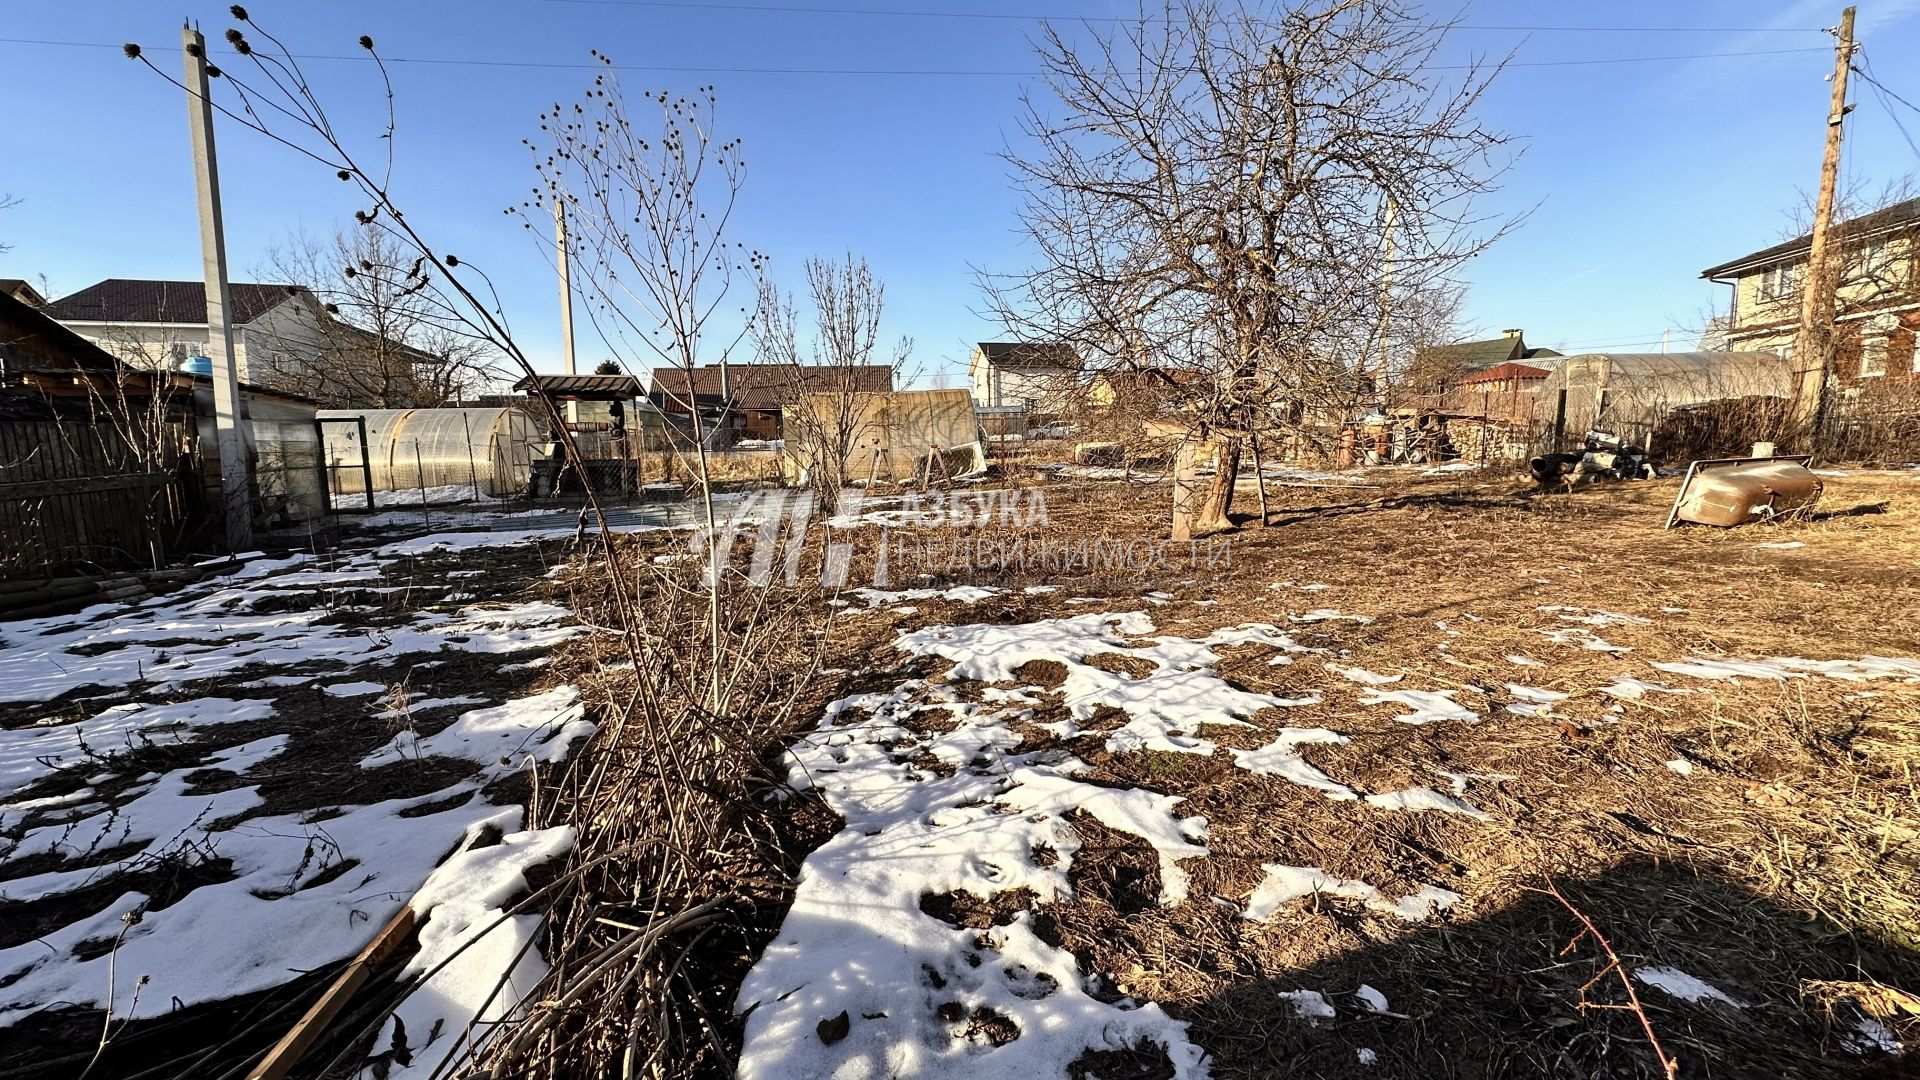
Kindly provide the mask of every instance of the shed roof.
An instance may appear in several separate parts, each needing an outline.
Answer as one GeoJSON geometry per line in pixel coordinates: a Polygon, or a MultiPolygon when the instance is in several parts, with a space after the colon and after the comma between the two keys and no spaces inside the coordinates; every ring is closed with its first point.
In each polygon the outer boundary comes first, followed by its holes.
{"type": "MultiPolygon", "coordinates": [[[[888,365],[847,365],[732,364],[726,365],[726,382],[732,408],[748,410],[776,410],[800,394],[845,390],[862,393],[893,391],[893,368],[888,365]]],[[[720,364],[708,364],[689,369],[675,367],[652,370],[648,395],[670,410],[677,401],[682,412],[690,378],[695,401],[702,405],[724,405],[720,364]]]]}
{"type": "MultiPolygon", "coordinates": [[[[1920,198],[1913,198],[1840,223],[1834,227],[1840,240],[1859,240],[1877,234],[1920,225],[1920,198]]],[[[1708,279],[1725,276],[1736,271],[1757,268],[1788,260],[1809,252],[1811,245],[1810,233],[1705,269],[1699,276],[1708,279]]]]}
{"type": "Polygon", "coordinates": [[[120,366],[118,361],[99,347],[50,318],[42,309],[36,309],[5,291],[0,291],[0,370],[11,372],[27,371],[71,373],[77,370],[111,373],[120,366]]]}
{"type": "Polygon", "coordinates": [[[983,342],[976,345],[991,366],[1017,370],[1050,369],[1081,370],[1082,362],[1077,352],[1071,345],[1064,343],[983,342]]]}
{"type": "MultiPolygon", "coordinates": [[[[50,317],[65,322],[144,323],[204,325],[208,322],[204,282],[131,279],[107,279],[50,303],[44,309],[50,317]]],[[[294,285],[235,282],[229,285],[230,317],[235,325],[245,325],[304,290],[294,285]]]]}
{"type": "Polygon", "coordinates": [[[1472,369],[1485,368],[1520,358],[1525,352],[1523,335],[1516,333],[1497,338],[1426,347],[1419,350],[1422,360],[1472,369]]]}
{"type": "Polygon", "coordinates": [[[1551,372],[1546,369],[1509,361],[1480,371],[1459,380],[1462,385],[1499,381],[1545,379],[1551,372]]]}
{"type": "Polygon", "coordinates": [[[532,392],[536,386],[550,395],[585,400],[629,400],[639,397],[641,393],[640,381],[633,376],[622,374],[538,374],[522,378],[513,385],[512,391],[524,393],[532,392]]]}

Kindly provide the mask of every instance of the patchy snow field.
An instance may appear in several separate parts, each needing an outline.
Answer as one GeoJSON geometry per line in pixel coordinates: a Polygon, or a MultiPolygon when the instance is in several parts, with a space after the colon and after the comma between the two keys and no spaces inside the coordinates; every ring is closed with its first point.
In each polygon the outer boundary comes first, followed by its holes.
{"type": "MultiPolygon", "coordinates": [[[[892,643],[911,674],[890,687],[834,700],[813,732],[790,748],[788,787],[820,796],[844,828],[805,860],[790,914],[741,987],[737,1006],[746,1024],[742,1077],[1093,1077],[1122,1054],[1142,1076],[1206,1077],[1211,1063],[1187,1024],[1040,931],[1052,906],[1070,902],[1089,827],[1130,838],[1152,854],[1160,909],[1206,905],[1260,926],[1331,902],[1377,924],[1376,938],[1472,912],[1483,889],[1457,865],[1443,878],[1370,881],[1288,861],[1288,851],[1267,850],[1260,879],[1235,894],[1202,894],[1195,885],[1212,854],[1213,825],[1173,783],[1115,784],[1110,775],[1132,759],[1174,777],[1182,759],[1220,762],[1214,768],[1271,778],[1320,795],[1334,824],[1320,827],[1329,847],[1340,847],[1340,821],[1358,833],[1381,815],[1444,819],[1496,842],[1514,823],[1478,800],[1523,776],[1420,763],[1430,729],[1476,730],[1508,723],[1566,723],[1558,711],[1575,704],[1616,724],[1626,701],[1706,690],[1720,679],[1819,679],[1920,683],[1920,662],[1892,658],[1657,660],[1595,634],[1653,628],[1646,616],[1547,604],[1544,661],[1514,654],[1507,661],[1533,678],[1441,684],[1383,662],[1373,671],[1361,636],[1392,612],[1277,611],[1272,620],[1166,633],[1162,623],[1199,624],[1213,601],[1146,594],[1155,610],[1103,610],[1012,624],[940,624],[896,630],[892,643]],[[1393,774],[1433,780],[1382,784],[1378,750],[1348,758],[1359,732],[1288,721],[1300,711],[1366,720],[1368,747],[1380,746],[1379,718],[1402,727],[1393,774]],[[1311,667],[1325,671],[1315,693],[1258,693],[1221,674],[1230,661],[1296,678],[1311,667]],[[1590,685],[1548,679],[1555,652],[1601,655],[1615,673],[1590,685]],[[1687,685],[1670,687],[1641,679],[1656,673],[1687,685]],[[991,910],[986,924],[957,913],[991,910]]],[[[1295,1023],[1340,1030],[1345,1017],[1395,1017],[1379,989],[1303,983],[1272,991],[1295,1023]]],[[[915,615],[895,601],[940,602],[956,617],[993,590],[936,587],[862,595],[852,617],[915,615]]],[[[1670,994],[1680,1008],[1733,1003],[1735,998],[1672,967],[1641,965],[1633,977],[1670,994]]],[[[1474,633],[1436,621],[1442,651],[1474,633]]],[[[1355,1044],[1345,1059],[1371,1065],[1379,1051],[1355,1044]]],[[[1458,625],[1477,629],[1487,618],[1465,613],[1458,625]]]]}
{"type": "MultiPolygon", "coordinates": [[[[593,731],[571,685],[533,691],[531,660],[585,630],[563,606],[519,595],[546,560],[531,543],[554,535],[550,530],[432,535],[319,557],[255,558],[227,574],[133,606],[103,605],[69,616],[0,624],[0,1024],[0,1029],[35,1023],[48,1011],[108,1011],[119,1023],[264,990],[354,956],[411,896],[423,926],[415,971],[426,971],[496,920],[500,903],[524,889],[524,870],[564,854],[572,840],[565,828],[525,833],[514,781],[536,764],[561,761],[593,731]]],[[[379,1049],[408,1049],[414,1066],[389,1075],[428,1075],[440,1059],[425,1051],[430,1031],[445,1049],[476,1015],[497,1019],[504,1006],[487,998],[533,930],[530,918],[510,920],[440,973],[401,1010],[406,1037],[387,1032],[379,1049]]],[[[537,949],[520,958],[501,997],[510,1003],[542,970],[537,949]]]]}

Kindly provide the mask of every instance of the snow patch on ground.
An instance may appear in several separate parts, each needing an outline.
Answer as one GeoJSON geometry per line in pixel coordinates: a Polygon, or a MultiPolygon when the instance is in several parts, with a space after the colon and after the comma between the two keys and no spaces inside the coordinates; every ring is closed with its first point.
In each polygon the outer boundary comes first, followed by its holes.
{"type": "Polygon", "coordinates": [[[375,768],[395,761],[442,757],[465,759],[483,766],[483,774],[491,780],[523,769],[529,761],[548,762],[564,759],[575,742],[592,734],[597,726],[585,719],[577,687],[562,685],[539,694],[464,713],[444,729],[424,738],[411,731],[402,731],[386,744],[365,756],[360,763],[363,768],[375,768]]]}
{"type": "Polygon", "coordinates": [[[1399,682],[1403,679],[1404,675],[1389,676],[1373,672],[1357,666],[1344,667],[1328,664],[1327,670],[1357,684],[1369,686],[1387,685],[1399,682]]]}
{"type": "Polygon", "coordinates": [[[1661,671],[1709,680],[1730,680],[1744,677],[1779,680],[1817,675],[1844,681],[1865,681],[1891,679],[1909,683],[1920,683],[1920,660],[1867,655],[1858,660],[1815,660],[1787,657],[1774,657],[1762,660],[1718,659],[1691,657],[1679,662],[1658,662],[1651,665],[1661,671]]]}
{"type": "Polygon", "coordinates": [[[1297,615],[1290,616],[1291,621],[1298,623],[1310,623],[1334,621],[1348,621],[1360,624],[1369,624],[1375,621],[1372,616],[1364,615],[1344,614],[1336,608],[1320,608],[1297,615]]]}
{"type": "MultiPolygon", "coordinates": [[[[984,898],[1024,887],[1042,902],[1068,895],[1067,873],[1081,844],[1070,815],[1080,814],[1148,841],[1160,855],[1163,901],[1176,903],[1186,890],[1179,861],[1204,856],[1205,821],[1175,816],[1176,798],[1144,791],[1098,787],[1072,778],[1086,766],[1057,752],[1012,753],[1020,739],[1005,725],[1014,713],[1005,705],[963,703],[948,685],[910,679],[892,691],[858,695],[831,703],[817,731],[790,749],[790,784],[819,790],[846,828],[806,858],[786,921],[742,984],[736,1006],[747,1022],[737,1073],[747,1080],[796,1076],[970,1077],[983,1075],[1060,1076],[1082,1052],[1152,1042],[1166,1049],[1179,1078],[1203,1077],[1202,1053],[1158,1006],[1100,1002],[1072,955],[1041,942],[1025,913],[984,933],[951,926],[922,910],[922,898],[960,892],[984,898]],[[968,1019],[988,1016],[1009,1022],[1019,1036],[1001,1045],[969,1033],[968,1019]],[[943,734],[917,734],[900,721],[924,713],[939,715],[943,734]],[[911,764],[923,751],[954,770],[946,776],[911,764]],[[828,1043],[821,1033],[844,1022],[847,1034],[828,1043]]],[[[901,635],[902,648],[952,656],[959,663],[952,677],[1006,682],[1026,660],[1083,656],[1121,646],[1118,636],[1151,633],[1151,625],[1137,615],[1085,617],[1034,624],[1033,641],[1007,627],[941,628],[901,635]]]]}
{"type": "Polygon", "coordinates": [[[1454,720],[1472,724],[1480,719],[1480,714],[1454,701],[1455,691],[1373,690],[1360,700],[1362,705],[1385,704],[1397,704],[1414,711],[1395,717],[1399,722],[1417,726],[1441,721],[1454,720]]]}
{"type": "Polygon", "coordinates": [[[895,646],[910,654],[939,656],[955,661],[949,678],[990,683],[1018,681],[1015,671],[1030,662],[1053,661],[1067,669],[1059,693],[1071,720],[1047,726],[1058,737],[1071,738],[1103,708],[1119,709],[1129,717],[1124,725],[1108,733],[1107,748],[1112,752],[1143,750],[1212,754],[1216,744],[1198,734],[1207,725],[1247,726],[1246,718],[1265,709],[1316,704],[1318,697],[1286,698],[1235,689],[1211,670],[1222,659],[1209,643],[1267,643],[1279,648],[1300,647],[1271,626],[1257,623],[1221,632],[1201,641],[1177,637],[1152,637],[1156,627],[1143,612],[1093,614],[1017,625],[934,626],[900,633],[895,646]],[[1147,662],[1150,670],[1141,678],[1089,664],[1086,659],[1105,653],[1147,662]]]}
{"type": "Polygon", "coordinates": [[[1843,1045],[1854,1054],[1865,1054],[1877,1051],[1888,1054],[1902,1053],[1903,1046],[1901,1040],[1887,1027],[1877,1019],[1862,1016],[1855,1022],[1853,1031],[1843,1036],[1843,1045]]]}
{"type": "Polygon", "coordinates": [[[1613,683],[1598,688],[1598,692],[1623,700],[1637,701],[1642,699],[1648,691],[1667,694],[1686,694],[1692,692],[1685,689],[1672,688],[1621,675],[1613,683]]]}
{"type": "Polygon", "coordinates": [[[1296,1017],[1306,1022],[1311,1026],[1316,1026],[1323,1021],[1336,1019],[1337,1014],[1335,1009],[1320,992],[1309,990],[1278,991],[1277,997],[1292,1006],[1296,1017]]]}
{"type": "Polygon", "coordinates": [[[1352,789],[1335,781],[1305,759],[1297,749],[1300,745],[1317,744],[1343,744],[1348,741],[1346,737],[1324,728],[1283,728],[1274,740],[1255,750],[1230,749],[1237,767],[1259,774],[1277,776],[1296,784],[1320,790],[1331,800],[1340,801],[1352,800],[1358,797],[1352,789]]]}
{"type": "MultiPolygon", "coordinates": [[[[249,686],[289,687],[317,682],[286,670],[325,670],[323,692],[368,696],[387,684],[353,675],[405,659],[417,669],[442,649],[491,653],[540,648],[582,631],[557,604],[522,604],[419,611],[377,627],[355,627],[330,603],[287,610],[287,595],[374,588],[391,562],[413,552],[514,544],[545,534],[485,532],[411,540],[338,556],[244,557],[215,564],[227,573],[137,605],[100,606],[71,615],[0,624],[0,701],[46,700],[81,687],[187,698],[166,705],[129,701],[76,721],[56,720],[0,733],[0,800],[64,770],[90,779],[87,789],[0,806],[0,859],[46,858],[48,868],[0,884],[0,900],[71,905],[109,886],[65,924],[0,954],[0,1028],[54,1005],[111,1010],[117,1020],[153,1017],[180,1008],[264,990],[354,955],[446,858],[486,826],[517,827],[519,811],[488,804],[479,792],[488,779],[522,767],[528,754],[550,761],[588,730],[566,688],[462,716],[443,732],[407,745],[408,756],[466,757],[481,767],[423,796],[269,813],[258,776],[284,769],[290,734],[256,735],[264,722],[290,722],[267,700],[190,696],[193,684],[246,672],[249,686]],[[162,909],[136,886],[145,872],[200,876],[201,884],[162,909]],[[193,751],[179,768],[133,776],[115,758],[153,746],[193,751]]],[[[457,699],[415,701],[413,711],[470,702],[457,699]]]]}
{"type": "Polygon", "coordinates": [[[1383,809],[1409,811],[1438,811],[1465,815],[1480,821],[1491,821],[1491,816],[1461,798],[1440,793],[1425,787],[1415,787],[1402,790],[1374,794],[1364,797],[1368,804],[1383,809]]]}
{"type": "Polygon", "coordinates": [[[1712,1001],[1738,1008],[1745,1007],[1741,1003],[1719,989],[1704,981],[1679,969],[1668,966],[1651,966],[1634,969],[1633,976],[1638,982],[1657,988],[1675,998],[1692,1003],[1712,1001]]]}
{"type": "Polygon", "coordinates": [[[272,701],[208,697],[169,704],[132,703],[114,706],[85,720],[72,723],[45,722],[26,728],[0,731],[0,800],[59,769],[95,768],[101,760],[144,746],[176,744],[193,740],[200,729],[214,725],[263,719],[273,713],[272,701]]]}
{"type": "Polygon", "coordinates": [[[395,1060],[384,1074],[386,1080],[426,1080],[457,1054],[482,1046],[496,1026],[510,1019],[548,969],[535,942],[540,916],[526,913],[502,918],[504,905],[529,891],[526,871],[564,856],[573,847],[574,833],[570,826],[519,832],[520,810],[512,807],[480,824],[505,832],[497,844],[460,851],[436,869],[409,902],[419,922],[418,949],[399,974],[402,979],[429,976],[401,1002],[372,1045],[380,1053],[404,1047],[407,1065],[395,1060]]]}
{"type": "Polygon", "coordinates": [[[968,604],[974,604],[1000,594],[1002,590],[994,588],[962,585],[943,589],[933,588],[923,588],[889,591],[871,588],[860,588],[849,590],[850,594],[863,600],[869,609],[906,601],[945,600],[968,604]]]}
{"type": "Polygon", "coordinates": [[[1313,896],[1330,896],[1360,901],[1369,910],[1393,915],[1407,922],[1422,922],[1461,900],[1459,894],[1431,885],[1424,885],[1416,892],[1394,899],[1366,881],[1338,878],[1318,868],[1265,864],[1263,870],[1265,875],[1247,902],[1243,917],[1253,921],[1267,921],[1283,906],[1313,896]]]}

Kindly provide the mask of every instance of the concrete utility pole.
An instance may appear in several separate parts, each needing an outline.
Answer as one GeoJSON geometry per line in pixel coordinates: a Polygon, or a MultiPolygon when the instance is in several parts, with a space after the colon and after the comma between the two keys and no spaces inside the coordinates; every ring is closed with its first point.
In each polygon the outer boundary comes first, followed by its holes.
{"type": "Polygon", "coordinates": [[[1837,33],[1838,39],[1827,132],[1804,284],[1801,320],[1794,351],[1796,382],[1792,404],[1794,427],[1810,440],[1818,434],[1823,415],[1827,378],[1832,365],[1836,276],[1830,271],[1829,237],[1841,150],[1844,119],[1850,108],[1846,101],[1856,8],[1845,8],[1837,33]]]}
{"type": "Polygon", "coordinates": [[[189,24],[183,25],[182,38],[201,235],[216,434],[221,472],[222,507],[228,548],[236,554],[252,546],[252,518],[249,458],[240,419],[241,407],[233,332],[229,311],[230,299],[213,130],[213,116],[202,34],[189,24]]]}
{"type": "Polygon", "coordinates": [[[573,308],[570,286],[570,248],[564,200],[556,193],[553,204],[556,228],[558,282],[561,307],[561,319],[562,343],[566,374],[577,374],[573,327],[573,308]]]}
{"type": "MultiPolygon", "coordinates": [[[[573,327],[573,308],[570,285],[570,248],[564,200],[556,189],[554,193],[553,205],[556,227],[557,265],[561,310],[562,347],[566,374],[571,375],[577,374],[573,327]]],[[[570,425],[578,423],[578,402],[569,399],[566,403],[565,420],[570,425]]]]}

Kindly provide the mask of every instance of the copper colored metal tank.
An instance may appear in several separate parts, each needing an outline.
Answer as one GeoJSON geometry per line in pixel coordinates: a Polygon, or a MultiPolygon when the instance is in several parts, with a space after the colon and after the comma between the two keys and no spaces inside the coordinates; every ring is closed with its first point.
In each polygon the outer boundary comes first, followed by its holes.
{"type": "Polygon", "coordinates": [[[1692,464],[1668,518],[1668,527],[1682,521],[1722,527],[1735,526],[1808,507],[1818,499],[1823,489],[1822,481],[1807,467],[1807,457],[1783,458],[1727,459],[1698,461],[1692,464]]]}

